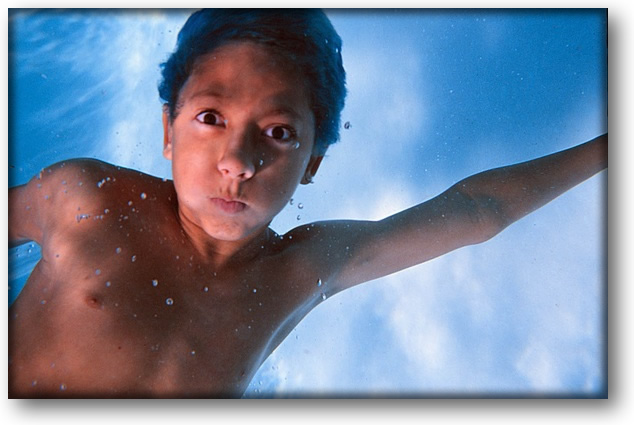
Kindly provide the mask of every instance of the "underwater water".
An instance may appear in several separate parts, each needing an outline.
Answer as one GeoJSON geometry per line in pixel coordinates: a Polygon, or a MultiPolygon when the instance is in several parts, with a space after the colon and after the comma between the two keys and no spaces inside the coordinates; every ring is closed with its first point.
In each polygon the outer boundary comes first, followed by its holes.
{"type": "MultiPolygon", "coordinates": [[[[464,177],[483,170],[537,157],[581,143],[607,131],[607,80],[606,17],[603,10],[537,11],[407,11],[328,11],[328,15],[341,36],[349,92],[342,118],[341,142],[330,148],[313,185],[298,188],[293,201],[271,224],[280,234],[298,225],[329,218],[379,219],[431,198],[464,177]]],[[[481,245],[463,248],[433,261],[357,287],[331,298],[310,313],[260,368],[244,397],[345,396],[523,395],[598,396],[607,389],[606,342],[606,173],[601,173],[481,245]]],[[[10,104],[9,187],[25,183],[43,167],[67,158],[92,157],[170,179],[170,165],[162,156],[161,106],[156,88],[159,78],[159,63],[165,60],[189,11],[157,11],[95,12],[15,11],[9,14],[10,104]]],[[[10,300],[14,299],[40,255],[37,244],[26,244],[9,252],[10,300]]]]}

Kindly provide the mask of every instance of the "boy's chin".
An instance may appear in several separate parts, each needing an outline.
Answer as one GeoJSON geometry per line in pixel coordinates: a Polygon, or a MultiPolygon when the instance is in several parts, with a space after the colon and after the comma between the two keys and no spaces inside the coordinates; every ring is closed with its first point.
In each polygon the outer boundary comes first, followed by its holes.
{"type": "Polygon", "coordinates": [[[243,241],[246,242],[255,237],[263,230],[269,226],[265,225],[257,228],[246,228],[218,229],[211,229],[206,232],[210,237],[218,241],[238,243],[243,241]]]}

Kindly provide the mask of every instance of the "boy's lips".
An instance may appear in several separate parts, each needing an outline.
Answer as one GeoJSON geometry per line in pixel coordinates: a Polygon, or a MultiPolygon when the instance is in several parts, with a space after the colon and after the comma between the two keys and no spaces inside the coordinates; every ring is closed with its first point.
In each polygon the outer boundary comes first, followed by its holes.
{"type": "Polygon", "coordinates": [[[213,205],[214,205],[224,212],[231,214],[239,213],[245,209],[247,205],[243,202],[235,200],[220,198],[215,197],[210,199],[213,205]]]}

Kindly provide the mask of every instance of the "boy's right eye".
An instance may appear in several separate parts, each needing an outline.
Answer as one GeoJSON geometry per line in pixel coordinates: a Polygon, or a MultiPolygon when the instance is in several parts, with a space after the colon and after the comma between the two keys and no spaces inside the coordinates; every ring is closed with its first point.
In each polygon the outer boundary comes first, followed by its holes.
{"type": "Polygon", "coordinates": [[[196,118],[201,123],[214,126],[219,125],[224,126],[225,122],[224,118],[216,111],[211,110],[209,111],[205,111],[197,115],[196,118]]]}

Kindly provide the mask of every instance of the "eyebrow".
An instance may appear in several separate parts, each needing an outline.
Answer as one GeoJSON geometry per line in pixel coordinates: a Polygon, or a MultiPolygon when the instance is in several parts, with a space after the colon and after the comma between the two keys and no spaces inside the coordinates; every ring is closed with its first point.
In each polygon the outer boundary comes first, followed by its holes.
{"type": "Polygon", "coordinates": [[[219,90],[215,87],[209,87],[195,93],[191,95],[190,99],[193,99],[201,97],[213,97],[222,99],[231,97],[225,93],[221,90],[219,90]]]}

